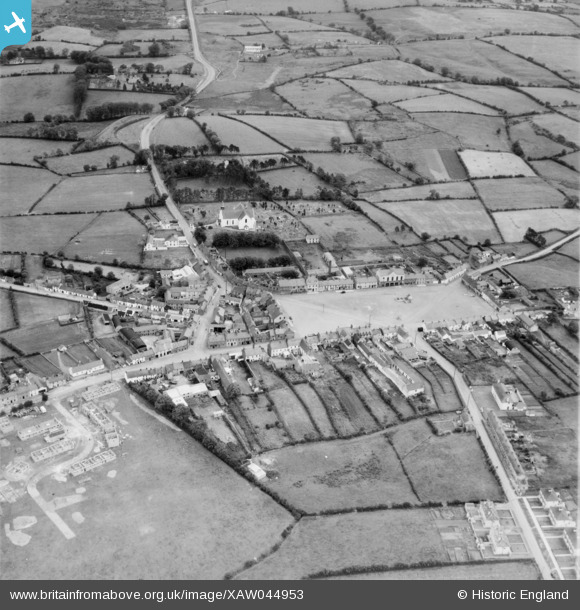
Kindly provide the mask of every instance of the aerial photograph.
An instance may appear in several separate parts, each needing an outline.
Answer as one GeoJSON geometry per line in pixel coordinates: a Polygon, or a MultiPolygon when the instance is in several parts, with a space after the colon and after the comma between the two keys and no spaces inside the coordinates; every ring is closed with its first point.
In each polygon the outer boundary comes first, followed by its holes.
{"type": "Polygon", "coordinates": [[[241,581],[356,580],[579,581],[578,502],[580,191],[580,0],[32,0],[32,18],[2,2],[2,44],[25,34],[28,43],[5,45],[0,55],[0,580],[226,580],[241,581]]]}

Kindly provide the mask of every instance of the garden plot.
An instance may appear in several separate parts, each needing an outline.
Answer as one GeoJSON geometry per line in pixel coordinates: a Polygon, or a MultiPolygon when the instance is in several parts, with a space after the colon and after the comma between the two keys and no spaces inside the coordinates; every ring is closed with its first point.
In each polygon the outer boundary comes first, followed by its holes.
{"type": "MultiPolygon", "coordinates": [[[[61,326],[55,321],[47,321],[24,327],[18,329],[5,332],[2,336],[11,344],[26,354],[31,354],[53,350],[62,345],[68,345],[82,342],[90,338],[89,332],[85,323],[73,324],[65,326],[61,326]]],[[[76,363],[72,361],[73,367],[76,363]]]]}
{"type": "Polygon", "coordinates": [[[54,157],[47,159],[46,164],[50,170],[60,174],[66,174],[79,173],[85,171],[85,165],[91,168],[106,169],[111,163],[113,157],[117,157],[115,163],[119,166],[132,164],[134,157],[134,153],[123,146],[112,146],[88,152],[54,157]]]}
{"type": "Polygon", "coordinates": [[[40,354],[38,355],[29,357],[22,360],[23,365],[33,373],[42,377],[50,377],[61,374],[61,370],[40,354]]]}
{"type": "Polygon", "coordinates": [[[449,93],[442,93],[442,95],[416,98],[394,103],[394,105],[408,112],[414,113],[423,112],[448,112],[467,113],[491,116],[496,116],[500,113],[494,109],[474,101],[467,99],[449,93]]]}
{"type": "MultiPolygon", "coordinates": [[[[409,60],[419,59],[433,65],[439,71],[443,68],[449,69],[452,74],[459,73],[470,78],[475,76],[483,80],[493,80],[506,77],[525,85],[552,86],[566,86],[568,83],[544,68],[537,66],[498,47],[478,40],[463,40],[440,40],[435,43],[431,42],[410,43],[402,48],[403,56],[409,60]]],[[[479,14],[483,11],[473,11],[479,14]]]]}
{"type": "Polygon", "coordinates": [[[474,243],[488,239],[495,243],[502,241],[493,223],[481,203],[477,200],[439,200],[437,201],[391,202],[381,204],[387,211],[392,213],[403,221],[419,235],[425,232],[432,237],[439,238],[457,234],[463,237],[467,242],[474,243]]]}
{"type": "Polygon", "coordinates": [[[42,31],[41,36],[44,41],[59,41],[97,46],[101,46],[104,42],[103,38],[98,37],[92,34],[90,30],[82,28],[58,25],[42,31]]]}
{"type": "Polygon", "coordinates": [[[515,122],[509,125],[509,130],[510,136],[513,142],[518,141],[526,157],[531,159],[538,158],[544,158],[561,154],[564,151],[571,151],[572,149],[556,142],[548,137],[536,133],[528,119],[520,122],[515,122]]]}
{"type": "Polygon", "coordinates": [[[506,130],[504,118],[480,115],[441,112],[429,113],[414,113],[416,120],[433,128],[444,132],[458,139],[462,147],[466,148],[487,149],[495,151],[511,151],[511,144],[506,130]]]}
{"type": "Polygon", "coordinates": [[[425,87],[398,85],[383,85],[371,80],[353,79],[345,79],[344,82],[354,89],[370,99],[376,101],[380,104],[386,104],[419,98],[441,95],[441,91],[425,87]]]}
{"type": "Polygon", "coordinates": [[[580,146],[580,127],[579,123],[568,117],[553,113],[539,115],[532,117],[532,122],[541,128],[545,129],[556,137],[560,136],[575,143],[578,146],[580,146]]]}
{"type": "Polygon", "coordinates": [[[559,229],[565,231],[577,229],[580,219],[578,210],[570,209],[560,209],[552,208],[550,209],[544,209],[498,212],[493,213],[494,219],[505,242],[519,242],[523,240],[526,232],[530,227],[537,231],[544,231],[550,229],[559,229]]]}
{"type": "Polygon", "coordinates": [[[318,190],[328,187],[326,183],[313,173],[300,166],[288,168],[269,170],[260,173],[260,177],[266,181],[270,186],[275,187],[277,186],[288,189],[292,195],[298,189],[302,190],[303,195],[307,197],[315,195],[318,190]]]}
{"type": "Polygon", "coordinates": [[[510,265],[509,270],[510,274],[521,284],[532,290],[542,290],[547,288],[566,287],[579,287],[578,268],[578,262],[568,257],[557,254],[551,254],[549,256],[533,262],[510,265]]]}
{"type": "MultiPolygon", "coordinates": [[[[0,205],[0,216],[27,213],[50,189],[60,181],[60,177],[46,170],[38,168],[0,165],[0,182],[2,186],[2,201],[0,205]]],[[[2,250],[14,250],[11,248],[7,248],[3,243],[2,250]]]]}
{"type": "Polygon", "coordinates": [[[569,397],[550,401],[549,405],[549,409],[552,414],[556,414],[565,426],[576,431],[576,435],[578,432],[578,401],[577,397],[569,397]]]}
{"type": "Polygon", "coordinates": [[[135,205],[144,205],[144,199],[154,192],[152,183],[148,174],[133,174],[82,175],[65,179],[45,196],[40,204],[34,208],[34,213],[55,213],[84,211],[89,212],[104,210],[124,209],[128,203],[135,205]]]}
{"type": "Polygon", "coordinates": [[[250,122],[245,120],[244,123],[224,117],[216,116],[203,116],[203,122],[219,136],[225,146],[233,145],[237,146],[242,154],[262,154],[283,152],[285,147],[245,123],[250,122]]]}
{"type": "Polygon", "coordinates": [[[278,551],[237,576],[238,579],[292,579],[307,578],[311,575],[328,570],[337,571],[357,566],[399,566],[426,562],[439,564],[449,562],[449,557],[429,509],[409,509],[362,512],[301,519],[278,551]]]}
{"type": "Polygon", "coordinates": [[[153,132],[152,140],[154,144],[162,144],[175,146],[179,145],[188,147],[201,146],[205,144],[209,144],[207,139],[197,124],[193,121],[184,117],[176,117],[159,122],[153,132]]]}
{"type": "Polygon", "coordinates": [[[526,95],[505,87],[486,85],[476,85],[460,82],[450,82],[441,84],[433,85],[438,90],[457,94],[505,112],[509,115],[516,115],[535,112],[545,112],[544,107],[536,102],[526,95]]]}
{"type": "MultiPolygon", "coordinates": [[[[490,32],[501,33],[507,28],[517,32],[533,32],[537,30],[543,33],[568,34],[576,33],[576,29],[570,22],[555,15],[547,15],[545,20],[538,13],[528,12],[517,13],[512,10],[505,10],[488,7],[484,10],[475,10],[471,8],[439,7],[416,7],[394,8],[388,11],[376,10],[369,10],[367,14],[374,19],[377,25],[382,26],[402,41],[430,38],[436,35],[444,37],[461,35],[470,38],[480,37],[490,32]]],[[[370,9],[382,7],[380,0],[370,9]]]]}
{"type": "Polygon", "coordinates": [[[333,383],[332,389],[338,398],[345,412],[349,418],[355,430],[362,434],[376,431],[378,427],[375,421],[358,396],[351,385],[342,379],[338,379],[334,385],[333,383]]]}
{"type": "Polygon", "coordinates": [[[474,150],[462,150],[459,154],[471,178],[480,178],[498,176],[502,176],[506,177],[513,176],[535,176],[534,171],[526,164],[524,160],[514,154],[505,152],[489,152],[474,150]]]}
{"type": "Polygon", "coordinates": [[[15,293],[15,297],[19,321],[21,326],[27,326],[54,319],[63,315],[69,315],[83,318],[82,306],[78,303],[56,298],[46,297],[23,293],[15,293]]]}
{"type": "Polygon", "coordinates": [[[516,209],[550,208],[562,207],[567,200],[563,195],[540,178],[485,179],[473,181],[481,199],[488,210],[492,211],[516,209]]]}
{"type": "Polygon", "coordinates": [[[330,250],[340,250],[355,247],[374,247],[387,245],[384,234],[365,218],[361,215],[351,214],[344,214],[339,216],[320,216],[301,219],[302,223],[313,233],[320,235],[323,246],[330,250]]]}
{"type": "Polygon", "coordinates": [[[57,155],[59,150],[64,154],[69,153],[77,143],[68,141],[60,141],[26,138],[7,138],[5,139],[0,139],[0,163],[26,165],[38,168],[38,164],[34,159],[35,156],[43,157],[57,155]]]}
{"type": "Polygon", "coordinates": [[[42,120],[48,109],[53,114],[71,115],[73,111],[72,91],[73,77],[69,74],[33,75],[18,77],[9,77],[2,80],[2,104],[0,110],[0,121],[22,120],[26,113],[31,112],[37,120],[42,120]]]}
{"type": "Polygon", "coordinates": [[[377,115],[372,109],[370,101],[354,92],[340,81],[333,79],[321,79],[315,78],[294,81],[285,85],[276,88],[276,92],[305,114],[314,117],[320,117],[336,119],[361,119],[377,115]]]}
{"type": "Polygon", "coordinates": [[[0,224],[0,243],[4,251],[24,251],[42,254],[45,250],[50,253],[56,252],[63,248],[71,238],[88,225],[96,218],[95,214],[82,214],[78,215],[5,217],[0,224]],[[34,239],[24,239],[25,236],[33,235],[34,239]]]}
{"type": "Polygon", "coordinates": [[[365,193],[364,198],[370,202],[393,201],[416,200],[422,200],[429,196],[432,190],[435,189],[441,198],[460,199],[475,198],[476,194],[469,182],[454,182],[434,185],[429,185],[413,186],[402,188],[395,188],[365,193]]]}
{"type": "Polygon", "coordinates": [[[337,434],[329,417],[324,405],[312,387],[309,383],[300,383],[292,386],[292,388],[306,407],[313,421],[323,438],[335,438],[337,434]]]}
{"type": "Polygon", "coordinates": [[[369,156],[361,153],[347,154],[334,153],[330,154],[322,153],[311,153],[304,155],[306,160],[314,165],[315,170],[320,166],[326,173],[335,174],[343,174],[349,183],[356,185],[359,191],[373,190],[377,188],[385,188],[391,185],[400,185],[405,181],[395,172],[386,167],[369,156]]]}
{"type": "Polygon", "coordinates": [[[337,136],[343,142],[353,142],[353,137],[347,123],[342,121],[318,120],[293,117],[269,116],[243,116],[243,122],[257,128],[281,142],[286,146],[294,149],[331,151],[330,139],[337,136]]]}
{"type": "Polygon", "coordinates": [[[420,374],[429,381],[438,409],[443,412],[449,412],[463,409],[463,406],[456,391],[452,380],[442,368],[437,364],[430,364],[419,369],[420,374]]]}
{"type": "Polygon", "coordinates": [[[411,488],[394,451],[385,438],[381,435],[371,437],[311,444],[286,448],[268,453],[263,466],[277,473],[277,477],[269,480],[268,486],[292,505],[311,514],[324,510],[341,510],[381,505],[401,504],[405,502],[416,503],[417,499],[411,488]]]}
{"type": "Polygon", "coordinates": [[[16,321],[14,318],[10,301],[11,299],[11,295],[9,291],[1,288],[0,293],[0,333],[8,329],[16,327],[16,321]]]}
{"type": "Polygon", "coordinates": [[[86,364],[90,362],[94,362],[97,358],[96,354],[85,344],[81,343],[82,344],[73,345],[68,347],[67,354],[70,356],[80,364],[86,364]]]}
{"type": "Polygon", "coordinates": [[[333,427],[339,436],[351,436],[357,433],[357,431],[344,411],[338,398],[332,390],[332,385],[335,381],[334,377],[332,380],[326,380],[322,382],[318,382],[312,387],[322,403],[328,415],[333,427]]]}
{"type": "Polygon", "coordinates": [[[577,196],[580,185],[580,177],[578,173],[554,161],[546,160],[548,161],[532,161],[531,164],[534,169],[541,176],[556,188],[562,190],[567,194],[571,196],[577,196]]]}
{"type": "Polygon", "coordinates": [[[357,203],[365,215],[375,223],[378,224],[385,233],[383,246],[399,245],[412,245],[420,243],[420,238],[399,218],[394,216],[385,210],[381,209],[381,206],[357,199],[357,203]]]}
{"type": "Polygon", "coordinates": [[[526,93],[536,99],[541,103],[556,106],[561,106],[565,104],[570,105],[580,105],[580,91],[563,86],[564,87],[520,87],[520,90],[526,93]]]}
{"type": "MultiPolygon", "coordinates": [[[[580,80],[580,71],[578,67],[578,57],[580,53],[580,42],[576,38],[565,36],[529,36],[509,36],[495,37],[488,39],[496,45],[506,48],[511,52],[521,56],[530,57],[536,62],[545,66],[577,84],[580,80]]],[[[549,32],[547,25],[543,23],[539,29],[544,34],[549,32]]],[[[570,34],[577,34],[577,31],[570,34]]],[[[567,20],[557,19],[561,21],[567,20]]]]}
{"type": "Polygon", "coordinates": [[[238,400],[244,415],[253,429],[254,434],[257,438],[259,445],[265,450],[279,448],[289,443],[281,423],[276,414],[268,398],[263,394],[256,396],[240,396],[238,400]]]}
{"type": "Polygon", "coordinates": [[[145,227],[126,212],[111,212],[113,213],[100,214],[98,219],[78,235],[65,249],[65,255],[71,259],[78,254],[81,258],[106,263],[112,263],[116,260],[132,264],[139,264],[147,233],[145,227]]]}
{"type": "Polygon", "coordinates": [[[398,427],[388,434],[412,484],[413,488],[422,502],[436,501],[457,501],[464,502],[486,500],[502,501],[503,495],[501,489],[486,463],[486,457],[474,434],[453,434],[442,437],[435,436],[431,431],[426,421],[421,418],[398,427]]]}
{"type": "Polygon", "coordinates": [[[394,59],[395,60],[381,60],[364,63],[337,69],[331,72],[327,72],[327,76],[337,78],[354,79],[365,79],[373,81],[377,81],[384,84],[390,83],[403,84],[409,83],[438,81],[442,82],[449,81],[450,79],[428,71],[415,65],[402,61],[394,59]]]}
{"type": "Polygon", "coordinates": [[[308,413],[300,401],[288,386],[274,390],[269,390],[268,394],[274,405],[275,412],[286,430],[293,441],[314,440],[320,438],[308,413]]]}

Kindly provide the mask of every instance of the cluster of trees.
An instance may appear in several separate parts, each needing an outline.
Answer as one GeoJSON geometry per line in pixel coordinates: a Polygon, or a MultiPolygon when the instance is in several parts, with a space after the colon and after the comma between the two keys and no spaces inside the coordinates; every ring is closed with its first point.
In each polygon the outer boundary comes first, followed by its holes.
{"type": "Polygon", "coordinates": [[[526,232],[524,239],[530,242],[540,248],[545,247],[546,243],[546,238],[535,230],[533,228],[529,227],[526,232]]]}
{"type": "Polygon", "coordinates": [[[248,247],[261,248],[259,247],[270,248],[276,248],[280,243],[280,239],[275,233],[262,232],[258,233],[248,232],[219,232],[214,235],[212,245],[217,248],[231,248],[231,249],[248,247]]]}
{"type": "Polygon", "coordinates": [[[113,66],[111,60],[106,57],[95,55],[93,52],[75,50],[71,52],[70,57],[77,65],[84,65],[88,74],[113,74],[114,72],[113,66]]]}
{"type": "Polygon", "coordinates": [[[220,155],[222,151],[225,147],[216,132],[209,128],[205,122],[200,125],[201,129],[218,155],[219,153],[220,155]]]}
{"type": "Polygon", "coordinates": [[[89,80],[88,73],[86,66],[80,65],[75,70],[73,74],[74,79],[73,92],[73,104],[75,116],[79,116],[83,105],[86,100],[88,93],[89,80]]]}
{"type": "Polygon", "coordinates": [[[372,17],[366,15],[364,12],[357,8],[355,8],[355,13],[359,14],[359,18],[365,22],[369,30],[364,35],[375,42],[382,41],[389,43],[394,42],[395,38],[393,34],[386,32],[382,26],[377,25],[372,17]]]}
{"type": "MultiPolygon", "coordinates": [[[[47,123],[45,122],[27,130],[27,137],[54,140],[78,140],[78,131],[76,126],[64,124],[56,122],[47,123]]],[[[32,121],[34,121],[34,117],[32,114],[32,121]]]]}
{"type": "Polygon", "coordinates": [[[149,103],[127,102],[110,102],[97,106],[91,107],[86,110],[87,121],[99,121],[131,115],[138,114],[150,114],[153,110],[153,105],[149,103]]]}
{"type": "MultiPolygon", "coordinates": [[[[105,295],[107,285],[118,279],[113,272],[109,272],[105,277],[102,267],[96,266],[93,271],[83,272],[76,270],[71,263],[66,268],[63,262],[59,261],[61,269],[71,276],[77,284],[82,284],[85,289],[88,288],[93,290],[100,296],[105,295]]],[[[54,268],[57,263],[52,256],[45,255],[43,259],[43,265],[47,268],[54,268]]]]}
{"type": "Polygon", "coordinates": [[[292,260],[290,256],[286,255],[279,255],[281,256],[272,257],[268,259],[264,259],[256,257],[237,257],[228,261],[231,268],[234,272],[239,273],[247,269],[273,267],[287,267],[292,265],[292,260]]]}

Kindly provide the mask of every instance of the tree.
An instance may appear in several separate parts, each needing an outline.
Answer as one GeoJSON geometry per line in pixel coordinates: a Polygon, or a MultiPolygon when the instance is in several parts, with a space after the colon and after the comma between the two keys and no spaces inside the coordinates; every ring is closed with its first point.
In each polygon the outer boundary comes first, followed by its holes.
{"type": "Polygon", "coordinates": [[[331,149],[336,152],[341,152],[341,142],[340,137],[336,136],[335,136],[330,139],[331,149]]]}
{"type": "Polygon", "coordinates": [[[161,52],[161,46],[156,42],[155,42],[148,47],[148,53],[150,57],[156,57],[160,56],[161,52]]]}
{"type": "Polygon", "coordinates": [[[119,159],[120,157],[117,155],[113,155],[110,157],[109,164],[110,168],[117,168],[119,159]]]}
{"type": "Polygon", "coordinates": [[[23,121],[26,123],[35,122],[35,118],[33,113],[32,112],[28,112],[24,114],[23,121]]]}
{"type": "Polygon", "coordinates": [[[207,239],[207,235],[206,231],[203,227],[199,226],[197,226],[194,232],[194,236],[197,242],[201,244],[201,243],[205,243],[207,239]]]}
{"type": "MultiPolygon", "coordinates": [[[[111,271],[106,275],[106,279],[114,281],[117,279],[114,273],[111,271]]],[[[96,272],[96,269],[95,270],[96,272]]]]}
{"type": "Polygon", "coordinates": [[[102,277],[103,275],[103,271],[102,267],[98,266],[97,265],[94,269],[94,274],[98,277],[102,277]]]}
{"type": "Polygon", "coordinates": [[[60,69],[60,65],[57,63],[56,62],[53,66],[53,72],[54,74],[58,74],[60,69]]]}
{"type": "Polygon", "coordinates": [[[423,241],[427,241],[431,237],[429,233],[425,232],[421,233],[421,236],[420,236],[423,241]]]}

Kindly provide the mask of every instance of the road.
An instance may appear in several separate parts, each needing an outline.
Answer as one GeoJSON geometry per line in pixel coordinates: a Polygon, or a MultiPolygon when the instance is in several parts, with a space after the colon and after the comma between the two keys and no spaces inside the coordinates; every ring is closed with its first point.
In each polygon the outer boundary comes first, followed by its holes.
{"type": "Polygon", "coordinates": [[[539,568],[543,579],[552,580],[551,568],[548,564],[542,552],[529,522],[520,503],[520,498],[516,493],[483,423],[482,415],[463,376],[457,368],[440,354],[418,333],[415,339],[417,347],[426,351],[452,378],[459,395],[469,413],[486,453],[494,467],[511,511],[526,542],[527,547],[539,568]]]}
{"type": "Polygon", "coordinates": [[[538,251],[517,259],[501,261],[477,269],[468,273],[471,276],[479,276],[499,268],[518,263],[523,263],[528,262],[542,258],[546,256],[566,243],[580,236],[580,229],[578,229],[550,245],[538,251]]]}

